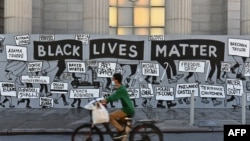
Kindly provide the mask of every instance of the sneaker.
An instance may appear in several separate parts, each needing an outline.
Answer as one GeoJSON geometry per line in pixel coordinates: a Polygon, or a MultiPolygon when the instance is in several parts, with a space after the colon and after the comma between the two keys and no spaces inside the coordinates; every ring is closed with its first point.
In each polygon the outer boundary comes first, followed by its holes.
{"type": "Polygon", "coordinates": [[[148,83],[150,83],[150,82],[147,78],[144,80],[148,83]]]}
{"type": "Polygon", "coordinates": [[[153,81],[152,84],[154,84],[159,85],[160,83],[156,81],[153,81]]]}
{"type": "Polygon", "coordinates": [[[59,77],[57,76],[54,78],[54,82],[57,82],[61,81],[59,77]]]}
{"type": "Polygon", "coordinates": [[[208,100],[203,98],[201,102],[205,104],[209,104],[209,101],[208,100]]]}
{"type": "Polygon", "coordinates": [[[2,103],[0,103],[0,106],[4,107],[6,106],[2,103]]]}
{"type": "Polygon", "coordinates": [[[179,104],[183,104],[182,98],[179,98],[178,101],[179,104]]]}
{"type": "Polygon", "coordinates": [[[176,83],[178,81],[175,79],[170,79],[168,80],[169,84],[176,83]]]}
{"type": "Polygon", "coordinates": [[[11,104],[9,106],[10,108],[14,108],[15,106],[11,104]]]}
{"type": "Polygon", "coordinates": [[[220,79],[217,79],[216,82],[218,84],[224,84],[225,82],[220,79]]]}
{"type": "Polygon", "coordinates": [[[46,94],[47,97],[52,96],[52,93],[48,92],[46,94]]]}
{"type": "Polygon", "coordinates": [[[185,74],[179,74],[177,75],[176,76],[177,81],[178,80],[182,78],[184,75],[185,74]]]}
{"type": "Polygon", "coordinates": [[[206,82],[207,83],[211,85],[215,83],[210,79],[212,78],[208,78],[206,82]]]}
{"type": "Polygon", "coordinates": [[[189,83],[188,77],[187,79],[185,76],[184,81],[187,83],[189,83]]]}
{"type": "Polygon", "coordinates": [[[167,103],[167,107],[169,108],[173,107],[177,105],[176,103],[167,103]]]}
{"type": "Polygon", "coordinates": [[[113,139],[120,139],[128,135],[124,132],[118,132],[117,135],[114,136],[113,139]]]}
{"type": "Polygon", "coordinates": [[[83,107],[79,106],[77,106],[77,109],[83,109],[83,107]]]}
{"type": "Polygon", "coordinates": [[[246,80],[246,79],[242,74],[238,74],[237,73],[236,78],[238,78],[242,80],[246,80]]]}
{"type": "Polygon", "coordinates": [[[64,102],[64,106],[66,106],[70,104],[68,102],[64,102]]]}
{"type": "Polygon", "coordinates": [[[222,101],[216,101],[212,104],[215,106],[221,105],[222,103],[222,101]]]}
{"type": "Polygon", "coordinates": [[[26,108],[31,109],[29,108],[33,108],[31,106],[27,105],[26,108]]]}
{"type": "Polygon", "coordinates": [[[161,104],[157,104],[157,108],[165,108],[167,107],[161,104]]]}
{"type": "Polygon", "coordinates": [[[56,104],[60,104],[59,103],[57,99],[54,99],[54,103],[56,104]]]}

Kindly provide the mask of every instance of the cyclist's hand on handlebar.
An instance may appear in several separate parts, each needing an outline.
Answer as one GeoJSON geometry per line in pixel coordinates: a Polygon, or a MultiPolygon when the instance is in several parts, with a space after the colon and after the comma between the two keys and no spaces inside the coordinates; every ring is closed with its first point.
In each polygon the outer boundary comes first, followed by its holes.
{"type": "Polygon", "coordinates": [[[104,105],[107,104],[107,100],[106,99],[102,99],[101,101],[100,99],[100,103],[104,105]]]}
{"type": "Polygon", "coordinates": [[[100,103],[106,107],[107,107],[107,100],[106,99],[102,99],[101,101],[100,99],[100,103]]]}

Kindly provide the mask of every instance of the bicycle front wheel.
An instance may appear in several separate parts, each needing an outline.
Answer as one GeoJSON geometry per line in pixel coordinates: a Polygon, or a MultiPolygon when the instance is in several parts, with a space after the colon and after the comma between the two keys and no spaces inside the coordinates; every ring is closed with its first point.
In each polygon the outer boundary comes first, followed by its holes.
{"type": "Polygon", "coordinates": [[[80,126],[74,130],[74,131],[71,137],[71,141],[102,141],[104,140],[100,130],[95,125],[93,128],[91,124],[83,124],[85,125],[80,126]]]}
{"type": "Polygon", "coordinates": [[[140,124],[133,128],[133,129],[130,134],[129,141],[163,141],[163,135],[159,128],[154,125],[150,124],[140,124]]]}

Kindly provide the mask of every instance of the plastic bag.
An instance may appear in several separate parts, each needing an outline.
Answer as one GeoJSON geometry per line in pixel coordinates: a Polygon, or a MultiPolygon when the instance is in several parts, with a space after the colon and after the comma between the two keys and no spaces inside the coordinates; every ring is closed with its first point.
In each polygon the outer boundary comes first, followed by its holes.
{"type": "Polygon", "coordinates": [[[105,98],[102,97],[100,98],[98,98],[91,101],[84,106],[85,109],[89,110],[93,110],[95,106],[95,104],[96,102],[101,100],[105,98]]]}
{"type": "Polygon", "coordinates": [[[109,122],[109,113],[105,107],[99,102],[96,102],[92,110],[92,120],[93,124],[95,124],[109,122]]]}

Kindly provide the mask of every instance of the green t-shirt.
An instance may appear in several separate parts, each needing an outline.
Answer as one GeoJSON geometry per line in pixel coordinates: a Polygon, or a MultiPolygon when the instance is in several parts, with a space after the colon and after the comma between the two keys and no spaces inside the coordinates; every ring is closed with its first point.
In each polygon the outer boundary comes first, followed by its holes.
{"type": "Polygon", "coordinates": [[[128,116],[132,116],[134,113],[134,107],[130,98],[127,91],[126,87],[123,85],[120,86],[120,87],[116,89],[116,91],[107,98],[108,103],[109,102],[111,102],[115,101],[120,100],[122,105],[122,111],[126,113],[128,116]]]}

